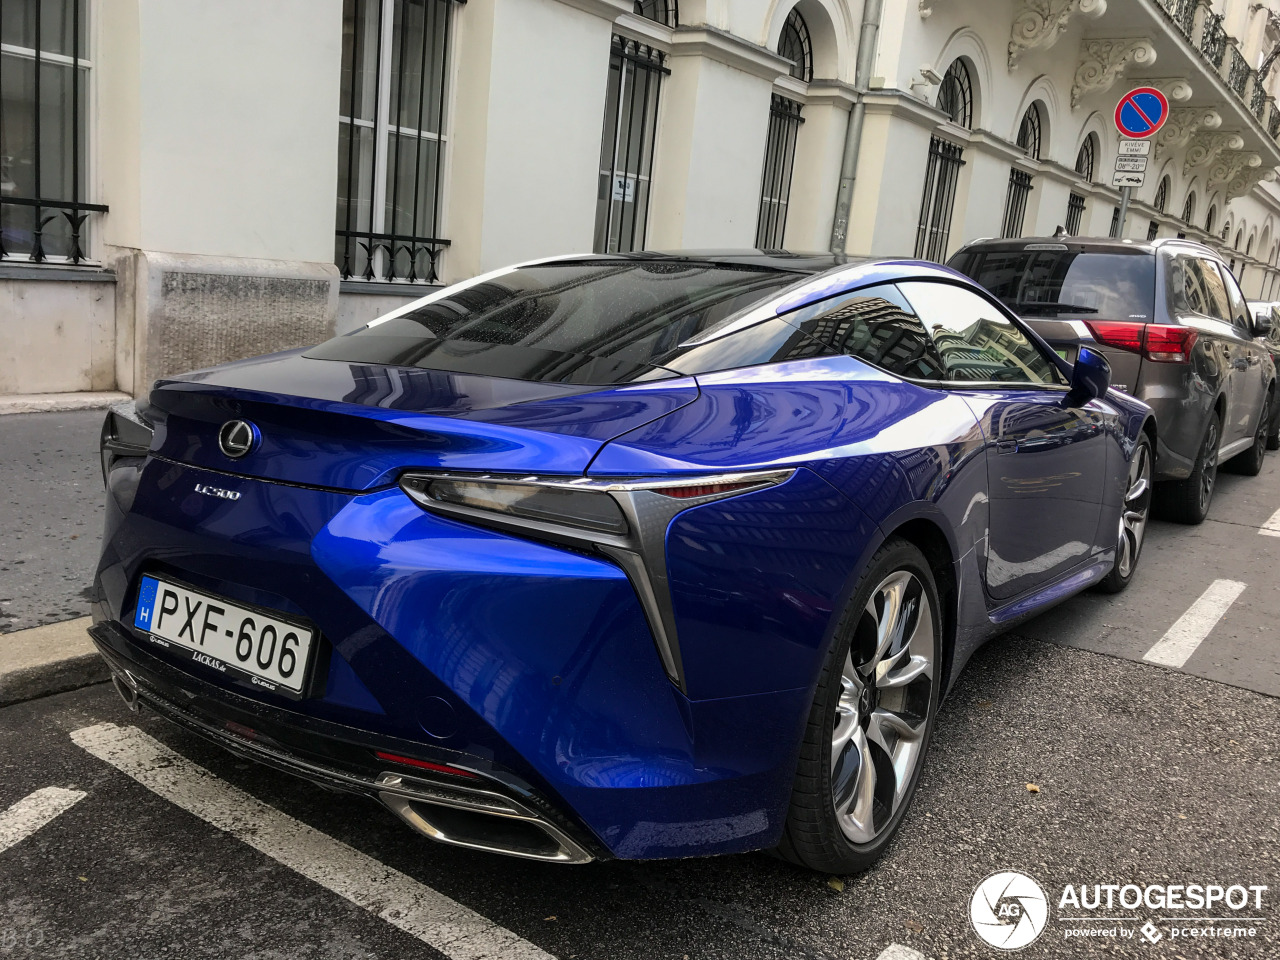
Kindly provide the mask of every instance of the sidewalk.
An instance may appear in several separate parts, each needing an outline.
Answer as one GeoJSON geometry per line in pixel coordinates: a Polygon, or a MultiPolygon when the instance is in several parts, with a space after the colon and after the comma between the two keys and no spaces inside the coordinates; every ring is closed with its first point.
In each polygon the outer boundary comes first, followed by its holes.
{"type": "Polygon", "coordinates": [[[88,595],[100,544],[103,507],[98,445],[103,409],[0,416],[0,704],[64,690],[105,679],[107,673],[85,635],[89,611],[88,595]]]}

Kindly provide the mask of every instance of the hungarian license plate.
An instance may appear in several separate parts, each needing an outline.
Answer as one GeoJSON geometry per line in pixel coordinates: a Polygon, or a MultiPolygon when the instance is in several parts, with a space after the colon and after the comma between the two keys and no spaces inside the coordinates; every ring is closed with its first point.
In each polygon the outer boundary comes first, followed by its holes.
{"type": "Polygon", "coordinates": [[[148,633],[152,640],[207,666],[272,691],[298,697],[304,688],[311,650],[316,638],[312,628],[252,609],[153,576],[142,577],[135,616],[135,627],[148,633]]]}

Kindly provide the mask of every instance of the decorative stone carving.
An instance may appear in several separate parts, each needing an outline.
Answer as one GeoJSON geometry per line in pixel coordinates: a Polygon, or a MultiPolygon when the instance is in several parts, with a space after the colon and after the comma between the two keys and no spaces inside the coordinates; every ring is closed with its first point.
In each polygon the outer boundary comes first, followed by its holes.
{"type": "Polygon", "coordinates": [[[1226,190],[1226,197],[1228,201],[1245,195],[1252,191],[1259,183],[1273,181],[1277,178],[1277,173],[1275,168],[1260,166],[1244,169],[1232,179],[1226,190]]]}
{"type": "Polygon", "coordinates": [[[1015,68],[1020,57],[1024,51],[1033,48],[1048,48],[1053,46],[1076,13],[1095,19],[1103,15],[1107,8],[1107,0],[1019,0],[1019,5],[1013,21],[1008,52],[1008,65],[1010,70],[1015,68]]]}
{"type": "Polygon", "coordinates": [[[1143,78],[1140,83],[1145,86],[1150,86],[1160,90],[1171,102],[1184,102],[1190,99],[1193,93],[1193,89],[1189,81],[1185,78],[1143,78]]]}
{"type": "Polygon", "coordinates": [[[1222,152],[1210,166],[1207,176],[1207,182],[1211,185],[1230,183],[1243,173],[1261,167],[1262,163],[1261,157],[1255,153],[1231,150],[1222,152]]]}
{"type": "Polygon", "coordinates": [[[1155,62],[1157,54],[1153,43],[1148,38],[1130,38],[1126,39],[1086,39],[1081,43],[1080,62],[1075,74],[1071,100],[1073,108],[1078,107],[1086,96],[1107,91],[1111,88],[1129,64],[1148,65],[1155,62]]]}
{"type": "Polygon", "coordinates": [[[1194,135],[1190,142],[1184,162],[1183,172],[1186,177],[1194,168],[1215,162],[1225,150],[1239,151],[1244,147],[1244,140],[1239,134],[1228,132],[1207,133],[1202,131],[1194,135]]]}
{"type": "Polygon", "coordinates": [[[1172,109],[1166,122],[1157,135],[1154,151],[1157,160],[1168,154],[1186,146],[1200,129],[1215,130],[1222,125],[1221,115],[1215,109],[1200,107],[1183,107],[1172,109]]]}

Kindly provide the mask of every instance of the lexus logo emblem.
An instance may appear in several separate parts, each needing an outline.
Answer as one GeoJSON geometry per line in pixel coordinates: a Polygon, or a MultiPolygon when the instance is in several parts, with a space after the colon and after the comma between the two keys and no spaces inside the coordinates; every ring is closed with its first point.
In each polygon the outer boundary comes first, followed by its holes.
{"type": "Polygon", "coordinates": [[[258,430],[253,424],[243,420],[232,420],[223,424],[218,433],[218,441],[221,451],[228,457],[232,459],[242,458],[255,449],[260,440],[260,434],[258,430]]]}

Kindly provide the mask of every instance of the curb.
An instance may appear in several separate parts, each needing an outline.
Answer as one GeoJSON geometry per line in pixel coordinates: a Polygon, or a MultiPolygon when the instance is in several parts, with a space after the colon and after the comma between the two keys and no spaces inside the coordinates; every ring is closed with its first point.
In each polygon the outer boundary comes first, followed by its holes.
{"type": "Polygon", "coordinates": [[[129,394],[116,391],[100,392],[57,393],[49,394],[21,394],[0,396],[0,415],[52,412],[67,412],[85,410],[104,409],[116,403],[132,399],[129,394]]]}
{"type": "Polygon", "coordinates": [[[75,689],[109,679],[109,671],[105,662],[97,652],[87,634],[90,617],[58,622],[26,630],[0,635],[0,706],[75,689]]]}

